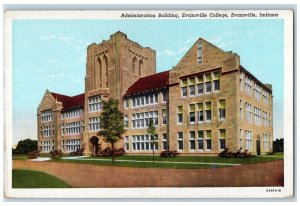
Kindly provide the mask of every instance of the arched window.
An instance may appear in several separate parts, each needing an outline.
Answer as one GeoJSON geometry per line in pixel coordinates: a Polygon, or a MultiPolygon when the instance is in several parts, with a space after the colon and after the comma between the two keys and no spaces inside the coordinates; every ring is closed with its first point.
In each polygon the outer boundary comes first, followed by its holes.
{"type": "Polygon", "coordinates": [[[139,62],[139,75],[141,76],[143,72],[142,69],[143,71],[143,62],[141,59],[139,62]]]}
{"type": "Polygon", "coordinates": [[[132,73],[136,74],[134,73],[136,73],[137,65],[137,59],[135,56],[132,61],[132,73]]]}
{"type": "Polygon", "coordinates": [[[104,63],[103,80],[104,78],[103,84],[107,89],[108,85],[108,59],[106,55],[104,55],[103,58],[104,63]]]}
{"type": "Polygon", "coordinates": [[[96,66],[100,69],[97,69],[96,74],[98,81],[95,82],[97,82],[96,85],[97,83],[100,87],[101,89],[102,83],[102,62],[99,56],[97,60],[98,65],[96,66]]]}

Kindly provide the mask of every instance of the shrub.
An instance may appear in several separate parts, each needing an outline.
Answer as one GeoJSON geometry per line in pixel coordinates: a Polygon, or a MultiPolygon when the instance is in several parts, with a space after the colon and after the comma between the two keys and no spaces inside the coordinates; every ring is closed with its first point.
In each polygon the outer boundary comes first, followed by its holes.
{"type": "Polygon", "coordinates": [[[175,150],[173,151],[162,151],[160,154],[161,157],[168,157],[166,158],[172,157],[176,157],[181,154],[179,153],[175,150]]]}
{"type": "Polygon", "coordinates": [[[39,152],[37,151],[31,151],[33,152],[29,152],[27,155],[28,159],[35,159],[39,156],[40,156],[39,152]]]}
{"type": "Polygon", "coordinates": [[[246,150],[243,152],[241,152],[242,148],[241,148],[236,152],[232,152],[227,148],[226,147],[223,151],[218,154],[218,157],[225,158],[247,158],[252,157],[251,153],[248,152],[248,150],[246,150]]]}
{"type": "Polygon", "coordinates": [[[54,150],[50,152],[51,158],[51,159],[56,160],[60,160],[62,156],[62,150],[54,150]]]}
{"type": "MultiPolygon", "coordinates": [[[[110,148],[105,148],[105,149],[100,151],[98,156],[113,156],[113,150],[110,148]]],[[[121,156],[125,154],[125,152],[124,148],[119,148],[121,149],[116,149],[115,152],[115,156],[121,156]]]]}

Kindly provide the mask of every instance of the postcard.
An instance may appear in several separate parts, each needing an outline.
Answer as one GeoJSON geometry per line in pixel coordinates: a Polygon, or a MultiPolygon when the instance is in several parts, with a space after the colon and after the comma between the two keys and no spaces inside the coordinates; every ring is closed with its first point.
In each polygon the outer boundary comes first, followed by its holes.
{"type": "Polygon", "coordinates": [[[293,10],[94,10],[90,11],[6,11],[4,18],[4,49],[5,173],[5,193],[7,197],[22,198],[288,198],[293,197],[294,171],[293,147],[293,10]]]}

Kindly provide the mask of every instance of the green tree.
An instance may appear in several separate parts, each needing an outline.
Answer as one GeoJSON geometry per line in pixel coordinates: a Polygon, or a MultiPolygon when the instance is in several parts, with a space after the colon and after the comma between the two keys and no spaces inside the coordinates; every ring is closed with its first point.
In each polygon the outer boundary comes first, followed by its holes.
{"type": "Polygon", "coordinates": [[[115,143],[119,141],[122,137],[120,136],[125,132],[124,125],[124,117],[122,112],[118,110],[119,104],[119,100],[109,99],[108,101],[104,101],[103,104],[103,108],[102,112],[100,116],[100,126],[101,130],[99,131],[99,135],[101,135],[104,137],[104,141],[109,142],[111,145],[113,153],[113,159],[111,160],[115,161],[115,143]]]}
{"type": "Polygon", "coordinates": [[[153,165],[154,163],[154,152],[156,141],[157,141],[155,136],[156,130],[155,126],[152,119],[151,119],[149,124],[148,129],[147,131],[150,136],[151,144],[153,152],[153,159],[152,157],[153,161],[153,165]]]}
{"type": "Polygon", "coordinates": [[[30,152],[38,150],[38,144],[37,140],[26,139],[24,140],[20,140],[18,143],[16,148],[14,149],[13,150],[13,154],[28,154],[30,152]]]}

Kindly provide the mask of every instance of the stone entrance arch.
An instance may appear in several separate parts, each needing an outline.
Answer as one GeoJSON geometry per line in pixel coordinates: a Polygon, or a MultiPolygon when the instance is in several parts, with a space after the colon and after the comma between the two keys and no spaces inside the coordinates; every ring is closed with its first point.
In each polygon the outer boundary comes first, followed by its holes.
{"type": "Polygon", "coordinates": [[[257,155],[261,155],[261,139],[259,135],[258,134],[256,141],[256,147],[257,155]]]}
{"type": "Polygon", "coordinates": [[[99,144],[99,138],[96,136],[92,136],[89,140],[92,145],[92,154],[94,155],[98,154],[99,144]]]}

